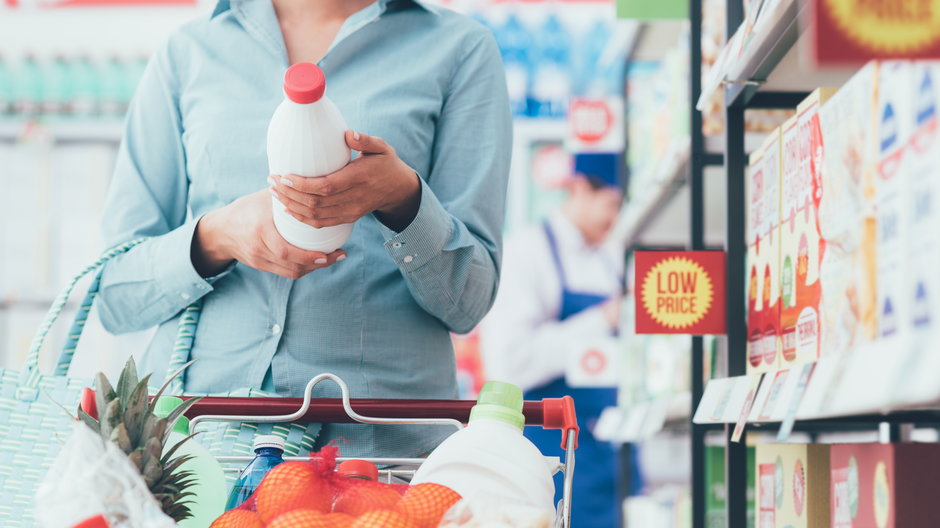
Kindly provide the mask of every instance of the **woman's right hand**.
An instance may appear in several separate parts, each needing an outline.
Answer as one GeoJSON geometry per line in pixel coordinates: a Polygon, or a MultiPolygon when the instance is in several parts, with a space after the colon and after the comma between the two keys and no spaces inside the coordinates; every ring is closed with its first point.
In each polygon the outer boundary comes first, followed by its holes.
{"type": "Polygon", "coordinates": [[[346,258],[346,251],[338,250],[328,255],[321,252],[309,251],[298,248],[285,241],[278,232],[273,222],[271,194],[265,189],[240,198],[225,207],[211,212],[202,217],[197,225],[191,249],[191,256],[194,267],[201,276],[210,277],[219,273],[234,260],[258,270],[273,273],[292,279],[297,279],[315,270],[327,267],[346,258]]]}

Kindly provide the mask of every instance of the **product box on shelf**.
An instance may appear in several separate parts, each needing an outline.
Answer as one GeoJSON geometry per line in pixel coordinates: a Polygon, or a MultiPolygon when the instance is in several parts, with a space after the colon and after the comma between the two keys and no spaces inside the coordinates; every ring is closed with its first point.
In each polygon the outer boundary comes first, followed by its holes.
{"type": "Polygon", "coordinates": [[[758,444],[756,450],[757,528],[828,528],[830,511],[829,445],[819,444],[758,444]]]}
{"type": "MultiPolygon", "coordinates": [[[[706,528],[727,528],[725,473],[725,451],[724,446],[705,446],[706,515],[706,528]]],[[[748,474],[746,496],[747,494],[747,527],[755,527],[755,446],[747,446],[747,462],[748,474]]]]}
{"type": "Polygon", "coordinates": [[[820,334],[820,355],[851,350],[859,345],[873,341],[877,332],[876,288],[876,222],[874,210],[874,173],[876,166],[877,140],[875,110],[877,103],[878,64],[872,61],[854,75],[842,88],[820,107],[819,118],[823,144],[821,181],[822,195],[819,204],[819,225],[824,247],[820,268],[820,334]]]}
{"type": "Polygon", "coordinates": [[[940,501],[936,501],[935,492],[940,472],[940,445],[931,443],[877,444],[835,444],[830,447],[831,511],[831,528],[915,528],[935,526],[940,518],[940,501]]]}
{"type": "Polygon", "coordinates": [[[914,124],[910,80],[912,64],[907,61],[888,61],[880,64],[878,91],[878,161],[875,180],[875,207],[877,218],[877,283],[878,337],[884,346],[890,347],[906,336],[911,325],[909,314],[911,306],[906,291],[910,274],[905,251],[911,228],[908,208],[910,187],[906,153],[914,124]]]}
{"type": "Polygon", "coordinates": [[[765,150],[766,144],[751,154],[746,188],[747,202],[747,241],[748,307],[747,322],[748,340],[747,344],[748,356],[747,373],[757,373],[772,370],[778,366],[780,345],[779,318],[779,237],[779,145],[767,156],[765,150]]]}
{"type": "Polygon", "coordinates": [[[797,113],[782,129],[781,286],[781,331],[782,339],[781,366],[786,367],[815,361],[819,355],[819,308],[821,288],[819,277],[819,269],[823,243],[819,232],[818,207],[824,190],[820,184],[822,152],[823,148],[818,112],[820,107],[837,90],[833,88],[819,88],[798,106],[797,113]]]}

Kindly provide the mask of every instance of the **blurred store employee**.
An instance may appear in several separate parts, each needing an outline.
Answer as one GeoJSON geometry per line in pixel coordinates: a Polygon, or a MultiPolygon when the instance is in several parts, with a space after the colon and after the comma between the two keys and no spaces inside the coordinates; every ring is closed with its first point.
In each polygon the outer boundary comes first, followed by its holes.
{"type": "MultiPolygon", "coordinates": [[[[309,378],[328,371],[343,377],[354,396],[381,398],[455,398],[455,360],[449,333],[470,331],[490,308],[497,287],[511,138],[511,118],[499,50],[490,33],[476,22],[445,9],[407,0],[221,0],[212,13],[180,28],[152,58],[131,105],[104,218],[105,240],[111,245],[140,237],[152,238],[106,267],[100,293],[102,322],[113,333],[159,327],[141,365],[159,381],[165,374],[181,310],[200,298],[204,303],[192,356],[197,362],[185,373],[186,391],[205,393],[247,387],[268,389],[284,396],[300,396],[309,378]],[[299,61],[316,62],[326,74],[327,93],[348,121],[347,144],[361,155],[310,194],[297,176],[268,183],[265,129],[282,98],[285,69],[299,61]],[[343,249],[329,255],[296,249],[278,236],[272,221],[271,192],[276,192],[299,217],[316,226],[355,221],[355,230],[343,249]]],[[[426,427],[326,425],[317,444],[341,437],[343,455],[416,455],[429,452],[449,430],[431,434],[426,427]]]]}
{"type": "MultiPolygon", "coordinates": [[[[615,222],[623,199],[620,181],[621,157],[613,154],[577,154],[567,196],[560,210],[540,225],[518,233],[507,241],[502,280],[495,305],[482,326],[482,348],[486,378],[510,381],[523,387],[527,401],[573,395],[581,429],[574,485],[572,526],[579,528],[610,528],[618,525],[618,456],[612,445],[596,440],[590,431],[603,409],[616,404],[616,378],[610,365],[610,358],[603,353],[603,346],[616,333],[623,285],[623,248],[606,240],[615,222]],[[572,387],[592,377],[601,374],[601,387],[572,387]]],[[[547,455],[561,455],[558,432],[526,427],[525,434],[547,455]]]]}

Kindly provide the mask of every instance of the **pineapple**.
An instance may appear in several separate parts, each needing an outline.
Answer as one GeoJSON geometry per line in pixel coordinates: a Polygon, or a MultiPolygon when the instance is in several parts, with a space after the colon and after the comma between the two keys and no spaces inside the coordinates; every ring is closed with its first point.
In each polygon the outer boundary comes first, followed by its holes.
{"type": "MultiPolygon", "coordinates": [[[[96,379],[96,404],[99,417],[98,421],[80,409],[77,415],[106,441],[111,441],[123,451],[140,472],[149,489],[160,504],[163,511],[177,522],[190,517],[189,500],[194,494],[187,490],[194,482],[193,473],[179,468],[192,458],[187,456],[174,457],[177,448],[193,436],[185,438],[164,453],[168,437],[176,422],[199,398],[188,399],[164,418],[157,417],[153,413],[157,399],[164,391],[169,381],[159,390],[152,403],[148,403],[148,389],[149,375],[138,381],[136,365],[131,356],[124,367],[115,390],[103,374],[99,373],[96,379]]],[[[180,374],[188,364],[171,378],[180,374]]]]}

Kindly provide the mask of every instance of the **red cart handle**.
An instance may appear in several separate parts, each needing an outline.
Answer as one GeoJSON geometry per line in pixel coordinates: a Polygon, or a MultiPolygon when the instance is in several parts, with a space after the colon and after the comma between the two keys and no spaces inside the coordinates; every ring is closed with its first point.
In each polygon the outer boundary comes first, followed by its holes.
{"type": "MultiPolygon", "coordinates": [[[[400,418],[407,419],[450,418],[467,424],[472,407],[478,402],[471,400],[385,399],[350,399],[351,407],[361,415],[378,418],[400,418]]],[[[255,397],[204,397],[187,411],[186,416],[191,419],[203,415],[226,415],[279,416],[293,413],[303,405],[303,398],[255,397]]],[[[562,449],[566,448],[569,435],[573,430],[575,449],[579,432],[573,400],[569,395],[562,398],[523,402],[523,413],[526,425],[562,430],[562,449]]],[[[313,398],[308,410],[297,422],[356,423],[346,412],[341,398],[313,398]]],[[[91,416],[98,418],[93,389],[85,388],[82,395],[82,409],[91,416]]]]}

